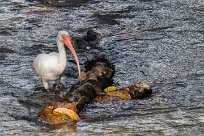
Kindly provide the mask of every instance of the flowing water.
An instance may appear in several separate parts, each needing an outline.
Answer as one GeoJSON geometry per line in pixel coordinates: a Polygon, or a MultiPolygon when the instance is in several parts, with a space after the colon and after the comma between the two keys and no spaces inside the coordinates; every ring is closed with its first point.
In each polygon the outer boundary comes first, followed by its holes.
{"type": "MultiPolygon", "coordinates": [[[[30,135],[57,135],[61,136],[70,135],[142,135],[148,136],[169,135],[189,135],[202,136],[204,132],[204,40],[204,1],[200,0],[105,0],[101,1],[97,0],[78,0],[74,1],[68,0],[63,0],[56,2],[56,0],[0,0],[0,92],[0,128],[2,136],[13,135],[25,136],[30,135]],[[81,65],[87,60],[104,54],[110,61],[116,65],[116,73],[114,77],[115,83],[119,86],[124,86],[130,84],[133,80],[137,81],[146,80],[153,87],[153,94],[149,99],[112,102],[104,104],[90,104],[81,114],[84,118],[80,122],[57,126],[48,126],[38,120],[37,113],[41,107],[42,91],[35,89],[41,86],[40,79],[35,72],[32,66],[32,60],[40,53],[57,51],[56,42],[56,35],[59,30],[67,30],[73,38],[79,38],[84,36],[89,29],[96,31],[100,36],[97,44],[92,45],[74,44],[77,51],[81,65]]],[[[67,88],[76,82],[77,76],[77,68],[73,58],[69,52],[68,56],[68,69],[62,79],[62,83],[67,88]]]]}

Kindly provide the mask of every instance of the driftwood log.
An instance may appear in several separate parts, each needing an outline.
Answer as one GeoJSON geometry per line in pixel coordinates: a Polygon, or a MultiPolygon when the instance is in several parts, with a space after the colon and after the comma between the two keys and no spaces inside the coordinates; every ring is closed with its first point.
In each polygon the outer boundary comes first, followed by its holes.
{"type": "Polygon", "coordinates": [[[132,85],[119,89],[115,89],[108,92],[104,92],[104,89],[108,87],[109,86],[113,85],[112,78],[114,74],[115,70],[114,67],[107,59],[103,58],[97,58],[99,59],[92,60],[85,63],[85,71],[83,74],[83,76],[80,81],[79,81],[70,88],[70,90],[67,90],[67,93],[60,101],[47,104],[39,113],[39,115],[43,120],[49,124],[54,124],[65,123],[69,121],[78,120],[79,120],[78,113],[82,111],[85,107],[85,106],[93,101],[94,102],[102,102],[116,100],[126,100],[130,99],[143,98],[150,95],[152,92],[151,88],[145,83],[144,82],[138,83],[133,83],[132,85]]]}

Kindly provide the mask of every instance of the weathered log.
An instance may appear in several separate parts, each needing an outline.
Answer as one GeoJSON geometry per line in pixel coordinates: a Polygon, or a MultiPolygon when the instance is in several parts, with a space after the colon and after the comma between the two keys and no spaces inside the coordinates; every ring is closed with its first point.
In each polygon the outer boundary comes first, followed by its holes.
{"type": "Polygon", "coordinates": [[[105,88],[111,85],[113,85],[112,78],[115,72],[114,67],[112,64],[110,64],[108,60],[103,58],[99,58],[91,61],[88,61],[85,65],[85,71],[81,80],[72,86],[70,90],[66,90],[69,92],[58,102],[55,102],[48,104],[43,108],[39,114],[46,122],[50,124],[54,124],[65,123],[71,120],[78,120],[79,118],[77,114],[78,113],[84,109],[86,105],[92,102],[104,102],[116,100],[126,100],[140,98],[138,99],[143,98],[148,96],[152,93],[152,89],[144,82],[136,83],[136,82],[129,86],[109,91],[108,92],[104,91],[105,88]]]}
{"type": "Polygon", "coordinates": [[[79,82],[72,86],[68,93],[66,95],[64,99],[64,101],[74,102],[76,103],[77,101],[77,110],[80,111],[84,108],[85,105],[89,103],[96,97],[98,92],[102,92],[105,88],[113,83],[112,80],[113,75],[115,70],[113,65],[109,63],[110,62],[106,59],[102,58],[100,58],[90,61],[88,61],[85,65],[85,71],[82,78],[79,82]]]}
{"type": "MultiPolygon", "coordinates": [[[[55,124],[67,122],[69,119],[70,121],[70,116],[65,116],[68,114],[64,113],[62,114],[54,112],[58,108],[65,108],[70,109],[75,112],[78,113],[88,104],[97,96],[97,92],[102,92],[105,88],[111,84],[112,84],[112,78],[114,74],[114,67],[107,59],[103,58],[99,58],[91,61],[88,61],[85,65],[85,71],[81,80],[72,86],[70,90],[68,90],[68,93],[63,97],[61,101],[57,102],[51,103],[44,107],[39,113],[39,114],[44,120],[50,124],[55,124]]],[[[71,119],[73,119],[72,116],[71,119]]]]}

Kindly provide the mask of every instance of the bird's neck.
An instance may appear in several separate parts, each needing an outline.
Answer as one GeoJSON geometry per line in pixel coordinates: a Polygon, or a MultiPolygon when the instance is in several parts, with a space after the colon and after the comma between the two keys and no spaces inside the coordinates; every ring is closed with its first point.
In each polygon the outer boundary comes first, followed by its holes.
{"type": "Polygon", "coordinates": [[[57,44],[59,52],[59,60],[60,64],[61,64],[65,66],[67,61],[66,52],[65,51],[64,44],[62,42],[58,41],[57,40],[57,44]]]}

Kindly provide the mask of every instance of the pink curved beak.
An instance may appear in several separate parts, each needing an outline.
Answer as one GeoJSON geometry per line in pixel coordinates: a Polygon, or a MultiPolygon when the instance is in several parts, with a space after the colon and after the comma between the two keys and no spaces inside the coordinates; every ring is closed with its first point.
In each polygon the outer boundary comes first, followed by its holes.
{"type": "Polygon", "coordinates": [[[78,73],[79,77],[81,77],[81,73],[80,66],[78,59],[78,58],[74,49],[71,42],[70,37],[67,36],[63,38],[63,41],[64,43],[69,49],[73,55],[77,64],[78,69],[78,73]]]}

